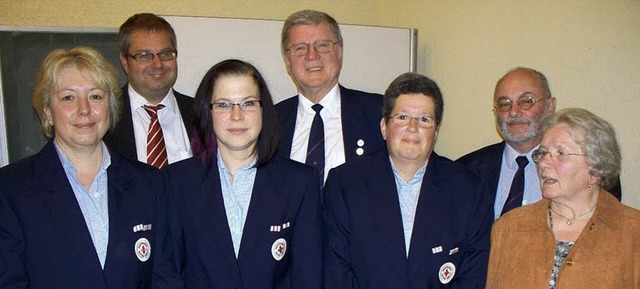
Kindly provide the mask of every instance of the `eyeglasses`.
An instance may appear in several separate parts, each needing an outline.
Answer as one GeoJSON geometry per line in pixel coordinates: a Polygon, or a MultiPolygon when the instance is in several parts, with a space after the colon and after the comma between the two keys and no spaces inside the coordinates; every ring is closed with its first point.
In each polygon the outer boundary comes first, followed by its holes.
{"type": "Polygon", "coordinates": [[[294,44],[288,47],[285,51],[290,52],[292,56],[304,56],[309,52],[310,46],[314,47],[317,53],[327,53],[332,52],[334,45],[340,43],[340,41],[334,42],[330,40],[316,40],[318,41],[294,44]]]}
{"type": "Polygon", "coordinates": [[[546,150],[541,149],[537,149],[532,152],[532,159],[536,164],[540,162],[544,157],[544,156],[548,154],[553,162],[556,163],[561,162],[568,156],[586,156],[586,154],[570,153],[566,153],[560,150],[554,153],[555,152],[550,152],[546,150]]]}
{"type": "Polygon", "coordinates": [[[138,63],[148,63],[152,62],[155,56],[159,56],[158,57],[161,61],[165,61],[174,60],[177,56],[177,51],[164,51],[156,53],[146,52],[142,52],[131,55],[132,54],[128,54],[128,56],[132,58],[138,63]]]}
{"type": "Polygon", "coordinates": [[[258,111],[262,105],[262,101],[258,100],[248,100],[246,101],[233,103],[224,101],[211,103],[209,108],[216,112],[229,112],[233,110],[234,106],[238,106],[241,111],[250,111],[248,112],[258,111]]]}
{"type": "Polygon", "coordinates": [[[423,128],[430,128],[434,127],[436,123],[435,119],[429,116],[426,116],[412,117],[408,115],[404,114],[398,114],[391,116],[391,118],[396,125],[401,126],[405,126],[409,124],[411,120],[411,119],[415,119],[417,123],[417,125],[423,128]]]}
{"type": "MultiPolygon", "coordinates": [[[[526,110],[530,109],[537,103],[549,98],[550,97],[545,97],[537,100],[529,95],[524,95],[519,97],[517,101],[518,107],[522,110],[526,110]]],[[[503,98],[498,100],[494,106],[497,111],[503,112],[507,112],[512,109],[513,101],[509,99],[503,98]]]]}

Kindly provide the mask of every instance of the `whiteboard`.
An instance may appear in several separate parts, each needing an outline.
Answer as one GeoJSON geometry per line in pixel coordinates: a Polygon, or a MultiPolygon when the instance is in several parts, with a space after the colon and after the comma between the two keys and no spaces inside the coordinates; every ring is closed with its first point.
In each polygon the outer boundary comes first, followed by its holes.
{"type": "MultiPolygon", "coordinates": [[[[0,167],[39,151],[46,141],[42,134],[38,120],[31,107],[31,101],[35,79],[39,65],[48,52],[55,48],[87,45],[99,49],[115,67],[119,67],[117,44],[117,28],[38,27],[34,26],[0,26],[0,104],[0,167]]],[[[280,32],[285,21],[197,17],[163,16],[175,28],[178,44],[178,77],[175,87],[177,91],[193,96],[205,72],[217,62],[230,58],[237,58],[250,62],[259,69],[269,86],[275,103],[297,94],[296,89],[286,70],[280,51],[280,32]]],[[[413,29],[350,25],[340,25],[344,43],[343,66],[339,82],[347,87],[372,92],[383,93],[390,82],[401,73],[415,71],[416,59],[417,31],[413,29]]],[[[120,84],[124,85],[126,78],[122,70],[118,69],[120,84]]]]}
{"type": "MultiPolygon", "coordinates": [[[[203,76],[210,67],[223,60],[230,58],[237,58],[251,63],[258,69],[266,80],[272,95],[276,103],[297,93],[294,83],[287,73],[280,49],[280,35],[284,21],[200,17],[162,16],[170,23],[176,32],[178,56],[178,78],[175,87],[177,91],[193,96],[203,76]]],[[[370,92],[382,93],[394,78],[403,72],[415,72],[417,33],[416,29],[349,25],[340,25],[344,47],[343,66],[340,77],[340,83],[347,87],[370,92]]]]}

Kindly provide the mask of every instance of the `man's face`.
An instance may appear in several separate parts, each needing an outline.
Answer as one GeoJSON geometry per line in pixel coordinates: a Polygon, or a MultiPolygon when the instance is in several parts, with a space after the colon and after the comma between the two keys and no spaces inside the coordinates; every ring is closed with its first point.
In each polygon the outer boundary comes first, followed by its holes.
{"type": "MultiPolygon", "coordinates": [[[[177,59],[162,61],[156,54],[150,63],[139,63],[130,56],[121,54],[120,57],[121,64],[128,77],[128,81],[134,90],[150,102],[155,104],[162,100],[173,86],[177,77],[177,59]]],[[[171,51],[176,51],[168,34],[162,31],[136,31],[131,34],[129,50],[126,52],[130,55],[134,55],[142,52],[155,53],[171,51]]]]}
{"type": "Polygon", "coordinates": [[[540,137],[540,126],[544,117],[555,110],[555,98],[544,99],[547,97],[540,80],[535,75],[525,71],[516,71],[508,74],[500,81],[496,87],[494,97],[494,103],[506,99],[511,100],[512,105],[510,110],[505,112],[494,110],[500,132],[508,143],[525,143],[536,139],[540,137]],[[519,98],[530,96],[537,102],[530,108],[526,110],[522,109],[518,103],[519,98]]]}
{"type": "MultiPolygon", "coordinates": [[[[300,56],[294,56],[288,51],[284,51],[284,59],[289,74],[293,79],[301,93],[307,97],[311,97],[319,93],[322,98],[333,87],[338,83],[339,74],[342,66],[342,48],[340,43],[335,43],[331,52],[322,53],[318,53],[312,44],[307,54],[300,56]]],[[[329,40],[333,42],[339,41],[332,32],[329,24],[325,23],[321,23],[317,25],[298,25],[293,27],[290,31],[286,47],[287,48],[294,44],[305,43],[312,43],[318,40],[329,40]]]]}

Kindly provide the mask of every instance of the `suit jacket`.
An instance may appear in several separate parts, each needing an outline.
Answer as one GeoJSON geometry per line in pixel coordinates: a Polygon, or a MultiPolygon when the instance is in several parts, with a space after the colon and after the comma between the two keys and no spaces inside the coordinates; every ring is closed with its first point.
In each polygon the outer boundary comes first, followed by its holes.
{"type": "MultiPolygon", "coordinates": [[[[385,143],[382,137],[380,129],[380,121],[382,117],[382,97],[379,95],[350,89],[340,86],[341,100],[341,111],[343,138],[345,153],[345,161],[348,162],[361,156],[357,154],[358,147],[364,150],[363,155],[371,154],[385,147],[385,143]],[[363,141],[365,145],[358,145],[359,140],[363,141]]],[[[294,96],[277,104],[276,106],[281,126],[281,134],[278,154],[286,158],[290,158],[292,142],[296,123],[298,104],[298,96],[294,96]]]]}
{"type": "MultiPolygon", "coordinates": [[[[578,288],[601,289],[623,289],[640,288],[640,211],[624,205],[617,201],[610,194],[602,192],[599,196],[596,209],[569,253],[561,269],[555,288],[560,289],[578,288]]],[[[509,289],[514,288],[523,289],[548,288],[556,247],[555,238],[548,224],[548,211],[550,200],[543,199],[537,203],[512,210],[496,221],[492,233],[492,241],[487,283],[486,289],[509,289]]]]}
{"type": "MultiPolygon", "coordinates": [[[[114,127],[108,131],[103,140],[108,147],[113,151],[127,158],[136,160],[138,159],[137,155],[133,124],[130,100],[128,92],[128,84],[122,88],[122,114],[120,119],[114,127]]],[[[194,99],[178,92],[174,90],[174,94],[184,123],[185,124],[187,133],[190,137],[192,126],[194,99]]],[[[142,141],[146,143],[146,139],[142,141]]]]}
{"type": "Polygon", "coordinates": [[[490,244],[489,237],[493,215],[489,196],[483,195],[480,189],[480,177],[464,167],[434,153],[430,156],[421,187],[414,222],[408,258],[407,259],[398,193],[388,153],[384,150],[373,155],[339,166],[330,172],[325,186],[323,220],[325,237],[324,250],[324,274],[325,288],[399,289],[428,288],[484,288],[490,244]]]}
{"type": "MultiPolygon", "coordinates": [[[[465,165],[469,168],[477,172],[482,177],[483,186],[491,195],[495,199],[500,175],[503,153],[506,144],[503,140],[502,142],[487,146],[463,156],[456,161],[465,165]]],[[[617,185],[609,191],[619,200],[621,200],[622,191],[621,190],[620,181],[618,180],[617,185]]]]}
{"type": "Polygon", "coordinates": [[[171,227],[171,236],[174,243],[175,260],[183,275],[185,288],[222,288],[263,289],[267,288],[290,289],[321,288],[321,235],[319,189],[319,178],[312,168],[287,159],[276,157],[257,169],[250,205],[244,227],[238,258],[236,259],[224,205],[218,167],[215,159],[203,162],[200,158],[195,157],[169,165],[165,170],[168,191],[172,200],[171,227]],[[281,260],[276,260],[276,248],[284,241],[284,255],[281,260]],[[280,226],[276,231],[273,226],[280,226]]]}
{"type": "Polygon", "coordinates": [[[109,233],[107,253],[104,270],[102,269],[85,220],[52,142],[49,142],[38,154],[0,169],[0,258],[0,288],[48,288],[90,288],[94,289],[121,288],[151,288],[152,271],[156,241],[154,230],[156,226],[156,203],[163,189],[159,171],[145,164],[128,160],[111,153],[111,165],[107,168],[108,182],[109,233]],[[151,258],[142,262],[136,255],[135,244],[144,237],[150,242],[151,258]],[[150,230],[134,232],[133,227],[140,224],[151,225],[150,230]]]}

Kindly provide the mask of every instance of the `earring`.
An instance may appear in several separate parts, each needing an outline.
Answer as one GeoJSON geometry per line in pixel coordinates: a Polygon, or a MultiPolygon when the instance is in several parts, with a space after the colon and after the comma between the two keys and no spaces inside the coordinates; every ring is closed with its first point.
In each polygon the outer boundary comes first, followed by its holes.
{"type": "Polygon", "coordinates": [[[593,186],[590,184],[589,183],[587,187],[590,188],[593,186]]]}

